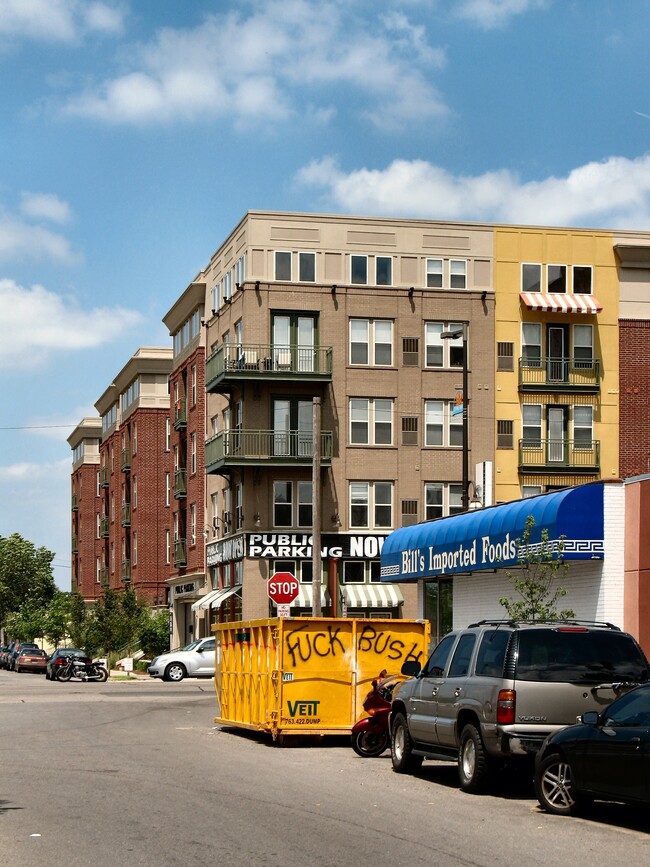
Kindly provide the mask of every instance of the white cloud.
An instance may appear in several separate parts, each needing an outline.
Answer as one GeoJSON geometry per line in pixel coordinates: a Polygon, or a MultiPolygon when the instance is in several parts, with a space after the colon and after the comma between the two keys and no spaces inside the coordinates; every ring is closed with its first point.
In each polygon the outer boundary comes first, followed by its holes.
{"type": "Polygon", "coordinates": [[[344,87],[366,106],[359,111],[379,125],[406,119],[422,122],[446,114],[447,108],[428,78],[430,70],[441,67],[445,61],[444,50],[428,45],[425,28],[412,25],[402,12],[375,17],[370,28],[367,19],[355,18],[354,7],[331,0],[271,0],[257,6],[247,18],[241,11],[211,16],[195,29],[161,29],[150,44],[133,47],[131,69],[69,99],[63,112],[118,124],[151,124],[228,117],[239,123],[269,123],[305,112],[304,105],[311,105],[310,114],[331,104],[335,92],[344,87]],[[317,87],[322,92],[323,106],[315,104],[317,87]]]}
{"type": "Polygon", "coordinates": [[[77,255],[73,252],[67,239],[62,235],[38,225],[33,225],[17,216],[0,212],[0,260],[19,259],[33,259],[48,258],[66,264],[74,264],[78,259],[77,255]]]}
{"type": "Polygon", "coordinates": [[[515,16],[539,9],[544,9],[549,6],[550,0],[462,0],[456,3],[455,10],[457,15],[485,29],[492,29],[504,26],[515,16]]]}
{"type": "Polygon", "coordinates": [[[25,216],[37,219],[45,219],[57,223],[64,223],[68,222],[71,216],[71,212],[69,204],[52,194],[40,194],[26,192],[22,194],[21,206],[21,210],[25,216]]]}
{"type": "Polygon", "coordinates": [[[383,170],[360,169],[345,173],[333,158],[324,158],[305,167],[297,174],[298,182],[322,189],[327,200],[333,207],[350,213],[385,214],[433,219],[465,220],[542,225],[566,225],[650,229],[650,154],[633,159],[615,157],[577,167],[564,177],[551,177],[537,181],[522,181],[515,173],[505,170],[489,172],[476,176],[453,175],[441,168],[425,161],[396,160],[383,170]]]}
{"type": "Polygon", "coordinates": [[[71,43],[90,31],[105,33],[121,33],[124,15],[120,3],[88,2],[88,0],[3,0],[0,4],[0,37],[32,39],[38,41],[71,43]]]}
{"type": "Polygon", "coordinates": [[[26,288],[9,279],[0,279],[0,320],[3,324],[3,338],[0,342],[0,371],[6,372],[11,368],[23,368],[40,366],[49,355],[82,350],[106,344],[123,335],[125,329],[133,328],[143,320],[140,313],[120,307],[108,308],[95,308],[89,311],[81,310],[75,300],[64,298],[38,285],[26,288]]]}

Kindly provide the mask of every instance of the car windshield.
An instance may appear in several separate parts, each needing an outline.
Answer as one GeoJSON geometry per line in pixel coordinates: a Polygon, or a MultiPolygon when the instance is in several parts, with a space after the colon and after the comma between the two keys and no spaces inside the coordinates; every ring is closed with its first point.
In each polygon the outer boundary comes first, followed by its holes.
{"type": "Polygon", "coordinates": [[[190,651],[194,649],[200,644],[201,640],[202,639],[197,639],[187,644],[184,648],[183,646],[182,651],[190,651]]]}
{"type": "Polygon", "coordinates": [[[560,629],[549,630],[521,630],[519,640],[517,679],[529,681],[564,682],[596,684],[623,681],[646,682],[649,675],[647,663],[635,642],[628,635],[613,631],[570,631],[560,629]]]}

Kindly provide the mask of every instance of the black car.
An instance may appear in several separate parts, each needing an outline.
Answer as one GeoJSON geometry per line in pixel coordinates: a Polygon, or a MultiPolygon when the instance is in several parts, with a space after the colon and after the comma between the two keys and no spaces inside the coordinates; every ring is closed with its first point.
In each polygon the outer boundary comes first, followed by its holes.
{"type": "Polygon", "coordinates": [[[56,680],[56,669],[65,662],[67,657],[89,659],[88,655],[85,651],[72,647],[58,647],[53,653],[47,661],[46,672],[46,678],[49,680],[56,680]]]}
{"type": "Polygon", "coordinates": [[[10,645],[10,651],[7,660],[7,670],[15,670],[16,662],[22,649],[38,649],[38,645],[34,642],[16,641],[10,645]]]}
{"type": "Polygon", "coordinates": [[[589,711],[583,714],[581,723],[560,730],[547,739],[536,757],[535,788],[538,799],[543,808],[549,812],[564,815],[574,814],[594,800],[618,801],[641,805],[650,805],[650,684],[644,684],[619,697],[602,712],[589,711]]]}

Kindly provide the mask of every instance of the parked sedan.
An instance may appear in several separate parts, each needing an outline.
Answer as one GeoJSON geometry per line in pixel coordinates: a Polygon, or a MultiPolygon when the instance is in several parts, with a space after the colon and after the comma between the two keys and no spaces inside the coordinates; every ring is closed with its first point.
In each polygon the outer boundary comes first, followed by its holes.
{"type": "Polygon", "coordinates": [[[47,662],[48,658],[46,653],[42,649],[36,648],[26,648],[22,647],[15,662],[15,671],[18,672],[30,671],[40,673],[46,673],[47,662]]]}
{"type": "Polygon", "coordinates": [[[22,649],[38,649],[38,645],[33,642],[17,641],[11,646],[11,651],[8,658],[7,668],[10,670],[15,670],[16,664],[19,654],[22,649]]]}
{"type": "Polygon", "coordinates": [[[535,788],[538,799],[543,808],[549,812],[564,815],[573,814],[595,799],[650,805],[650,684],[644,684],[623,695],[601,712],[592,711],[582,714],[582,723],[565,728],[548,737],[536,757],[535,788]]]}

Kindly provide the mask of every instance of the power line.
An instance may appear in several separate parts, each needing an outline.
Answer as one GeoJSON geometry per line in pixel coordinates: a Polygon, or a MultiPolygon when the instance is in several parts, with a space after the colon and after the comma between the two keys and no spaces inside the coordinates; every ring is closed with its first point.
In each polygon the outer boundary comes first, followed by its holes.
{"type": "Polygon", "coordinates": [[[71,424],[47,425],[16,426],[9,427],[0,426],[0,430],[23,430],[42,429],[65,428],[70,429],[68,428],[74,427],[76,423],[69,423],[71,424]]]}

